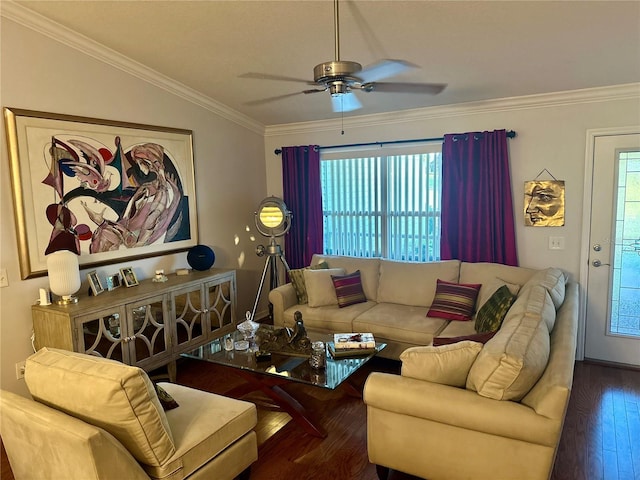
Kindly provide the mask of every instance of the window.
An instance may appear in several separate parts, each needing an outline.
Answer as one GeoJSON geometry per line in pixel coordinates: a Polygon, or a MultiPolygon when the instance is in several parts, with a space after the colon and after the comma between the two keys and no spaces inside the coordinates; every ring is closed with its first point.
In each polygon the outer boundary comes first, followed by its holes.
{"type": "Polygon", "coordinates": [[[383,257],[391,259],[411,261],[437,261],[440,257],[441,171],[441,154],[438,146],[422,147],[421,151],[386,156],[362,155],[346,158],[346,154],[322,155],[321,170],[324,234],[324,254],[345,255],[363,257],[383,257]]]}

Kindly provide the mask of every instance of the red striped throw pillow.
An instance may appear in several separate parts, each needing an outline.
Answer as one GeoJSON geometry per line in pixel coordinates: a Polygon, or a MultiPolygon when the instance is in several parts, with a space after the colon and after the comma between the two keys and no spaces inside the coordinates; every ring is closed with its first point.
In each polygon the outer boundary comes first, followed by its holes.
{"type": "Polygon", "coordinates": [[[470,320],[475,310],[476,301],[481,284],[461,284],[449,282],[438,279],[435,296],[431,306],[427,314],[428,317],[435,317],[453,320],[458,320],[465,321],[470,320]]]}
{"type": "Polygon", "coordinates": [[[353,272],[353,273],[341,276],[332,275],[332,279],[338,300],[338,304],[340,308],[359,303],[363,303],[367,301],[362,288],[360,270],[353,272]]]}

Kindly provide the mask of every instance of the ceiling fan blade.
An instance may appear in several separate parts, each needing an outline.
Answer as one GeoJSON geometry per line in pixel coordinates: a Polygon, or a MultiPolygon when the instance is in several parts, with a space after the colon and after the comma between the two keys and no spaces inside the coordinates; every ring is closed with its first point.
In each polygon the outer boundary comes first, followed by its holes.
{"type": "Polygon", "coordinates": [[[268,103],[286,98],[293,96],[299,95],[306,92],[299,91],[301,92],[296,92],[272,97],[244,102],[244,105],[252,106],[256,106],[268,103]]]}
{"type": "Polygon", "coordinates": [[[418,66],[404,60],[384,59],[368,66],[367,66],[355,75],[362,80],[362,83],[368,83],[397,75],[413,68],[419,68],[418,66]]]}
{"type": "Polygon", "coordinates": [[[391,82],[375,82],[371,83],[362,84],[361,90],[368,92],[380,92],[401,93],[430,94],[434,95],[439,93],[446,88],[447,84],[415,83],[391,82]]]}
{"type": "Polygon", "coordinates": [[[308,80],[285,76],[279,75],[264,74],[264,73],[249,72],[239,75],[239,78],[247,78],[265,80],[289,81],[291,82],[304,83],[310,85],[316,85],[316,83],[308,80]]]}
{"type": "Polygon", "coordinates": [[[331,96],[332,106],[334,112],[346,112],[355,110],[360,109],[362,105],[354,93],[348,92],[350,93],[346,93],[334,95],[331,96]]]}
{"type": "Polygon", "coordinates": [[[323,92],[327,91],[327,88],[323,88],[321,89],[313,89],[303,90],[302,94],[303,93],[306,94],[310,94],[319,92],[323,92]]]}

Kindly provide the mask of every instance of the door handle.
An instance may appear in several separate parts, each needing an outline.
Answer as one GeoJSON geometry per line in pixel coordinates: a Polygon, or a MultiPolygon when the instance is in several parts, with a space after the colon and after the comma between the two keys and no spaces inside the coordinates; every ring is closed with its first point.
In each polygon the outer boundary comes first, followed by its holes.
{"type": "Polygon", "coordinates": [[[601,249],[602,249],[600,244],[597,244],[593,245],[593,250],[597,252],[601,251],[601,249]]]}
{"type": "Polygon", "coordinates": [[[603,263],[599,260],[594,260],[592,263],[593,266],[596,267],[605,266],[609,266],[611,265],[607,263],[603,263]]]}

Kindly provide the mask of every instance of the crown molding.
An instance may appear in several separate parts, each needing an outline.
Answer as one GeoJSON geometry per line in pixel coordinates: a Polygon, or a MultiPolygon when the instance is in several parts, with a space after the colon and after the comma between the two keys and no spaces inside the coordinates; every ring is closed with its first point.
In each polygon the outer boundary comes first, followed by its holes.
{"type": "Polygon", "coordinates": [[[640,83],[635,83],[505,98],[398,111],[333,119],[266,126],[243,114],[142,64],[131,59],[10,0],[0,0],[0,15],[138,78],[186,100],[226,119],[265,137],[293,134],[316,133],[320,131],[334,131],[342,126],[356,128],[390,125],[467,115],[549,107],[620,100],[640,100],[640,83]]]}
{"type": "Polygon", "coordinates": [[[265,137],[294,134],[312,133],[322,131],[334,131],[343,127],[362,128],[385,125],[406,123],[468,115],[553,107],[558,106],[621,100],[640,100],[640,83],[626,84],[515,97],[511,97],[473,102],[421,108],[377,114],[365,115],[318,121],[265,126],[265,137]]]}
{"type": "Polygon", "coordinates": [[[4,17],[96,59],[186,100],[228,120],[259,134],[264,136],[265,126],[227,106],[156,71],[82,35],[67,28],[25,7],[9,0],[1,0],[0,15],[4,17]]]}

